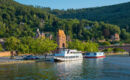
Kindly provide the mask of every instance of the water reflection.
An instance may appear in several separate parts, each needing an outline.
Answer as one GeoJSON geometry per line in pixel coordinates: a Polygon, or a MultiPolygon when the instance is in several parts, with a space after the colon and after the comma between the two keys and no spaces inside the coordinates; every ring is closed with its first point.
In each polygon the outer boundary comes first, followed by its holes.
{"type": "Polygon", "coordinates": [[[82,69],[83,64],[83,60],[78,60],[80,61],[71,61],[56,63],[55,68],[56,66],[57,70],[58,74],[57,75],[61,78],[59,79],[65,80],[63,79],[67,80],[65,79],[70,80],[74,79],[72,80],[76,79],[81,78],[80,76],[83,70],[82,69]]]}
{"type": "Polygon", "coordinates": [[[95,80],[93,79],[98,80],[99,79],[100,80],[101,76],[103,76],[103,75],[102,71],[104,70],[102,70],[104,66],[103,61],[105,60],[102,58],[98,59],[85,59],[83,63],[85,63],[82,65],[85,65],[81,68],[83,68],[83,73],[80,75],[85,79],[89,79],[87,80],[91,79],[90,80],[92,79],[95,80]]]}
{"type": "Polygon", "coordinates": [[[100,68],[104,67],[103,66],[103,62],[104,58],[100,58],[96,59],[87,59],[86,62],[83,63],[88,63],[86,64],[90,66],[88,67],[93,67],[94,69],[94,67],[99,69],[100,68]]]}
{"type": "Polygon", "coordinates": [[[130,58],[123,57],[125,58],[117,57],[108,57],[104,59],[86,59],[79,61],[59,62],[61,63],[47,62],[30,63],[24,64],[20,64],[4,65],[0,65],[0,80],[124,80],[130,80],[130,66],[126,64],[130,64],[130,58]]]}
{"type": "Polygon", "coordinates": [[[56,73],[55,68],[54,68],[52,63],[31,63],[29,64],[20,64],[4,65],[0,65],[0,70],[1,68],[0,73],[0,80],[46,80],[44,79],[52,80],[56,80],[57,78],[56,74],[54,73],[56,73]]]}

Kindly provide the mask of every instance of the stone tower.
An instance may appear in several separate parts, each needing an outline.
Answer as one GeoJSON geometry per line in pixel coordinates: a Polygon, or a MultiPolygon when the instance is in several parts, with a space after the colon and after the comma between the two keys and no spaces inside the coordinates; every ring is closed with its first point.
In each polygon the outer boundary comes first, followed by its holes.
{"type": "Polygon", "coordinates": [[[59,48],[66,48],[66,36],[63,30],[59,30],[57,36],[58,49],[59,48]]]}

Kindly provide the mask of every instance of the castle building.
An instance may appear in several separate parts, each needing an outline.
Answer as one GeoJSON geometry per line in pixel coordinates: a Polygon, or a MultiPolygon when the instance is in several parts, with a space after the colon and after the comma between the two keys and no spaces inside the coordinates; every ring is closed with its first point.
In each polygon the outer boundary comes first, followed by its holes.
{"type": "Polygon", "coordinates": [[[62,49],[60,48],[66,48],[66,36],[63,30],[59,30],[57,36],[57,38],[58,48],[62,49]]]}
{"type": "Polygon", "coordinates": [[[111,40],[114,41],[120,41],[120,37],[118,33],[115,33],[115,34],[111,36],[111,40]]]}
{"type": "Polygon", "coordinates": [[[36,38],[45,38],[45,34],[44,33],[40,33],[40,30],[38,28],[37,31],[36,38]]]}
{"type": "Polygon", "coordinates": [[[40,31],[41,30],[37,29],[37,33],[35,38],[43,38],[41,39],[47,38],[51,40],[53,39],[53,35],[49,32],[42,33],[44,32],[40,33],[40,31]]]}

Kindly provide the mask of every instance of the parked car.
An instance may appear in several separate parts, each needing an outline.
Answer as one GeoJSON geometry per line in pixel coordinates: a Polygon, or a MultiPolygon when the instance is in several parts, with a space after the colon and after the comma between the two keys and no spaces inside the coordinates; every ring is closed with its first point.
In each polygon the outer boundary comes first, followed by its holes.
{"type": "Polygon", "coordinates": [[[39,57],[31,55],[27,55],[29,56],[26,56],[22,59],[27,60],[34,60],[39,59],[39,57]]]}

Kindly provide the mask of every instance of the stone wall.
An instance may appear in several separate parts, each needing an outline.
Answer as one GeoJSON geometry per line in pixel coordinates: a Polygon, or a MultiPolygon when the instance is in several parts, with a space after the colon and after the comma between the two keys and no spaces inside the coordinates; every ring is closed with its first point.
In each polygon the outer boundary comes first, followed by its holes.
{"type": "Polygon", "coordinates": [[[10,51],[6,51],[4,52],[0,52],[0,57],[6,57],[10,56],[10,51]]]}

